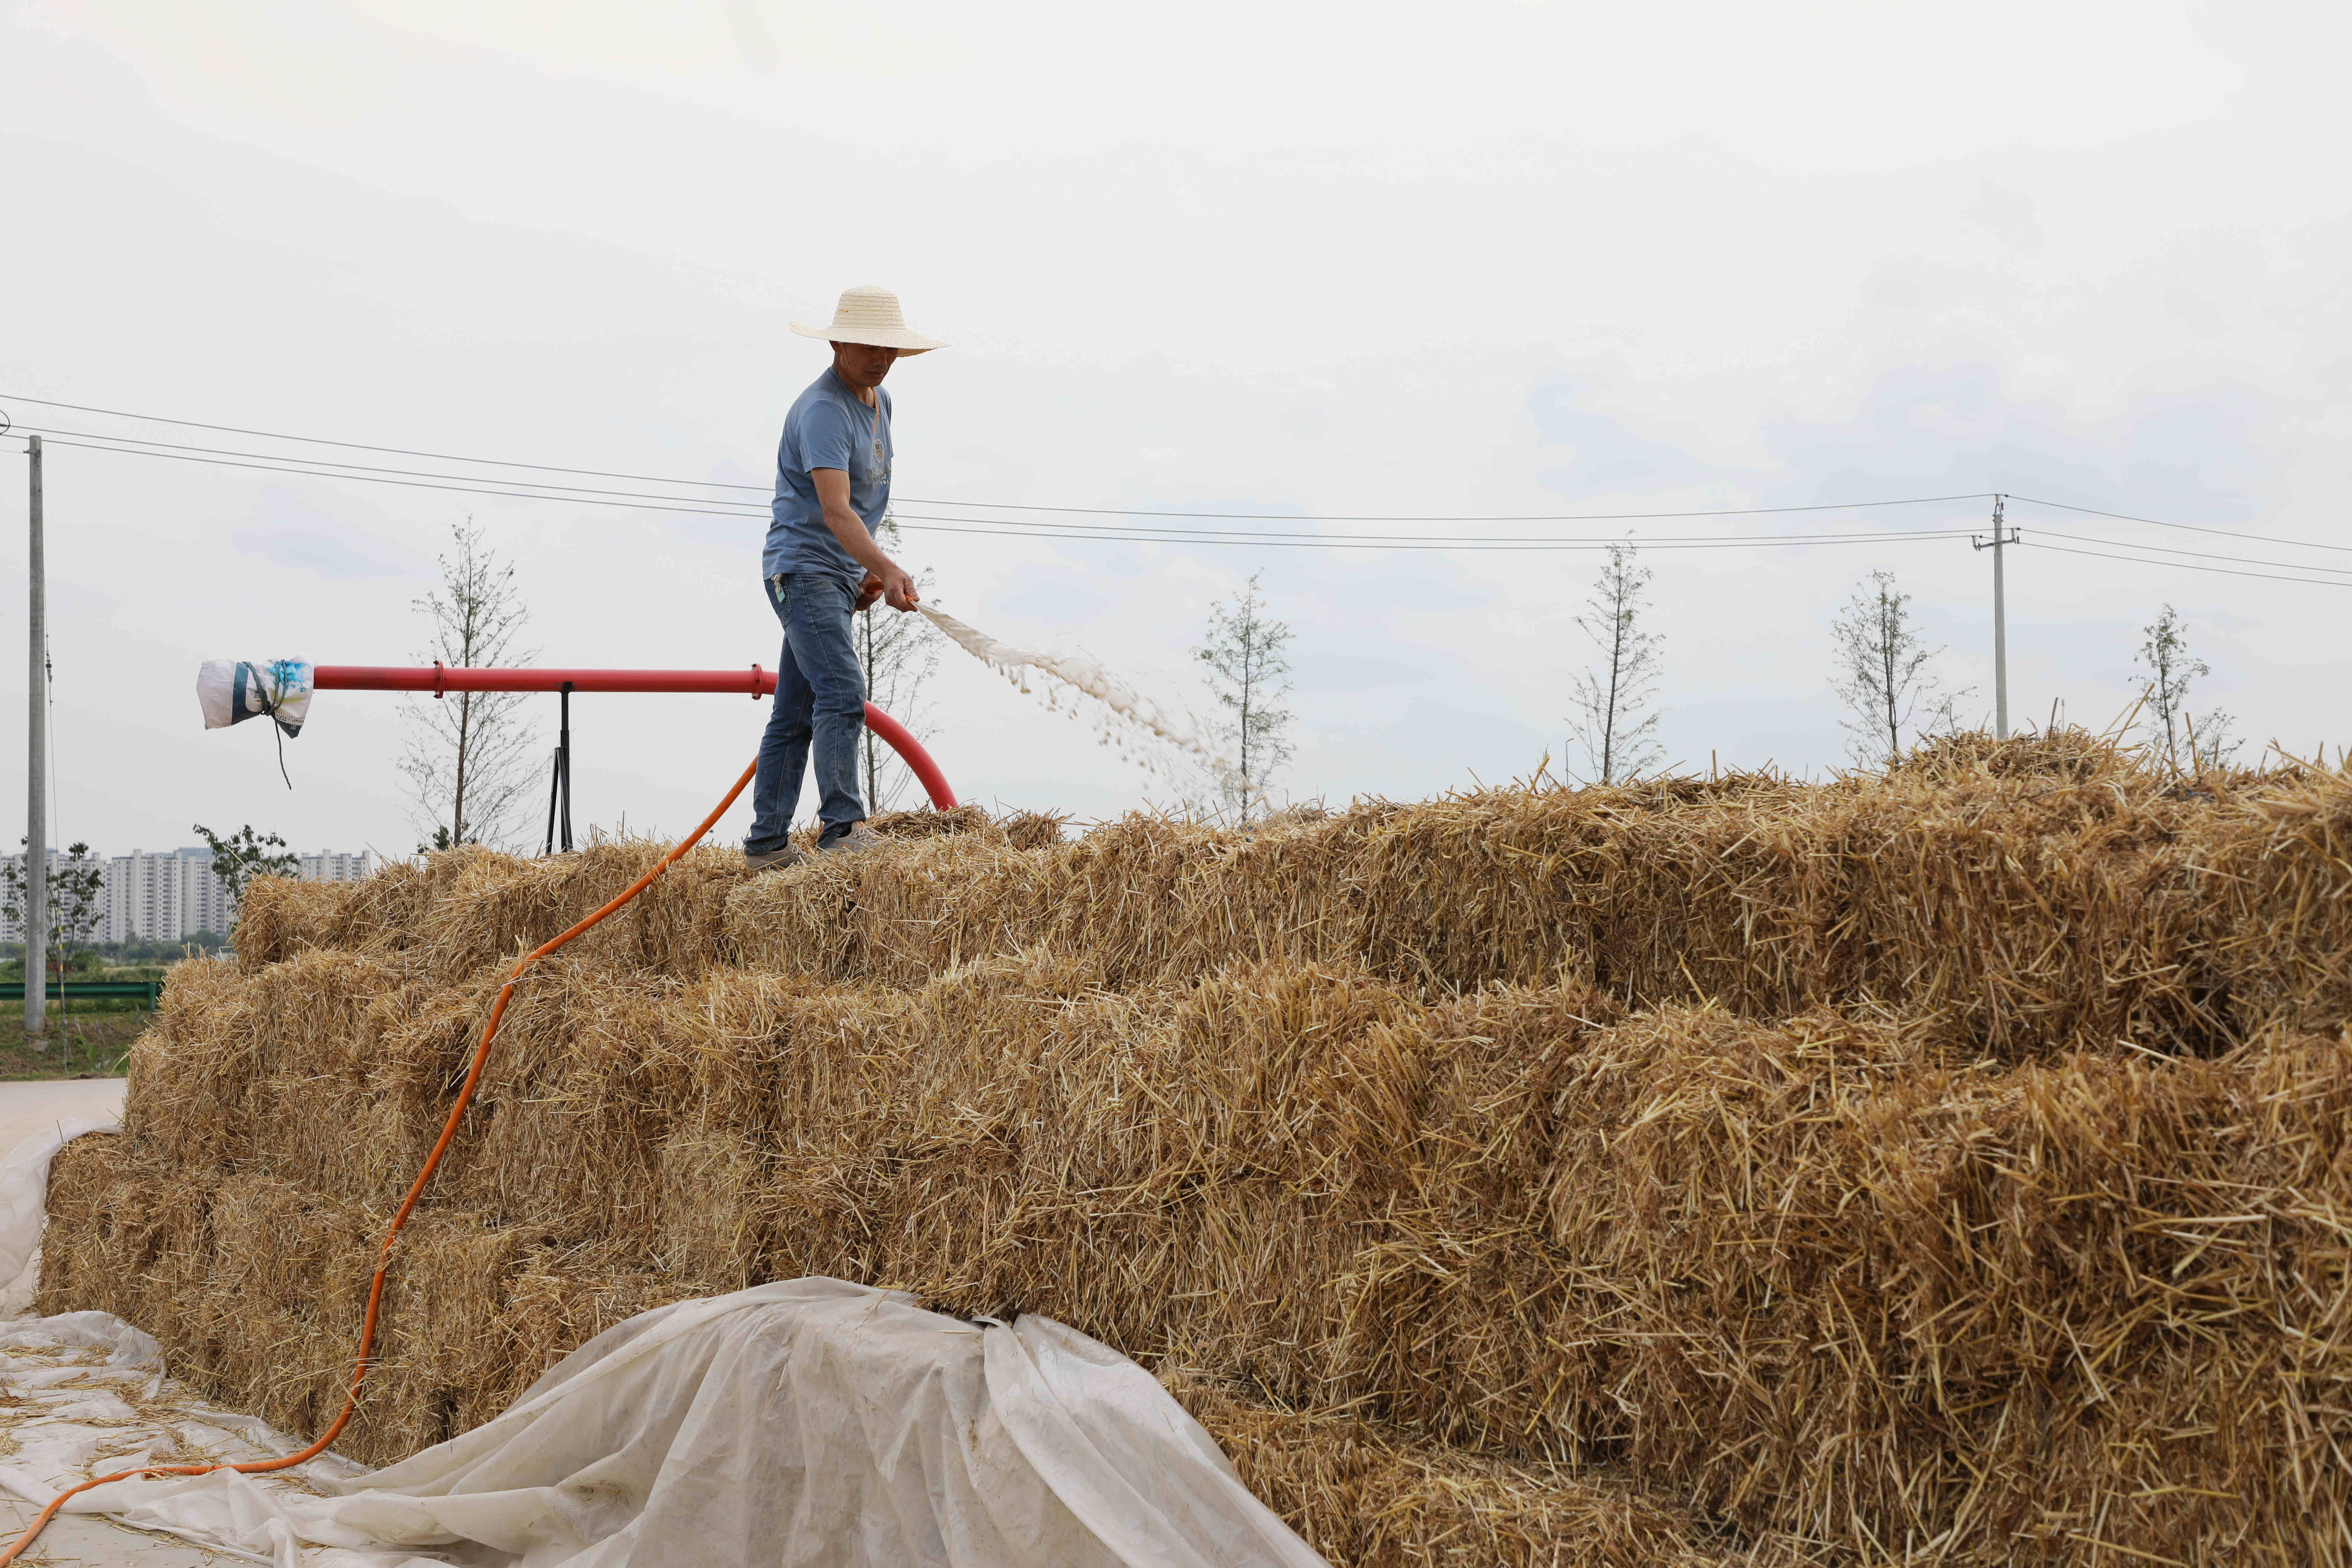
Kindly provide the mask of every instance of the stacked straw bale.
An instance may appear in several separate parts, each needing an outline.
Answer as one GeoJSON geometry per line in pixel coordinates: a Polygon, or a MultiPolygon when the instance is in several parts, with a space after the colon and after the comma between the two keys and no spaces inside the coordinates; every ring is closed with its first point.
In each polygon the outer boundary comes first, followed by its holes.
{"type": "MultiPolygon", "coordinates": [[[[753,879],[730,852],[698,850],[624,914],[531,973],[442,1180],[402,1247],[384,1353],[346,1449],[384,1460],[478,1424],[572,1344],[660,1301],[811,1272],[902,1287],[962,1314],[1047,1313],[1160,1367],[1261,1491],[1337,1562],[2351,1562],[2352,1045],[2344,1037],[2352,781],[2317,769],[2178,786],[2091,744],[1950,745],[1886,779],[1808,786],[1761,777],[1368,807],[1246,837],[1136,817],[1064,844],[1053,818],[900,820],[894,847],[753,879]]],[[[236,962],[183,965],[136,1059],[125,1136],[78,1142],[58,1161],[42,1305],[115,1310],[158,1335],[194,1382],[300,1430],[338,1405],[377,1233],[441,1124],[505,967],[640,875],[660,847],[618,843],[536,864],[463,850],[351,886],[267,882],[249,895],[236,962]]]]}
{"type": "Polygon", "coordinates": [[[1377,1568],[1442,1564],[1448,1568],[1775,1568],[1842,1560],[1788,1536],[1744,1539],[1694,1510],[1666,1504],[1616,1479],[1541,1463],[1516,1463],[1399,1439],[1393,1432],[1339,1411],[1305,1412],[1273,1406],[1186,1368],[1162,1368],[1162,1380],[1233,1455],[1243,1479],[1332,1562],[1377,1568]]]}
{"type": "Polygon", "coordinates": [[[1822,1005],[1900,1007],[1972,1047],[2015,1057],[2132,1038],[2159,1049],[2212,1053],[2281,1024],[2342,1017],[2352,1004],[2352,906],[2344,899],[2352,829],[2341,776],[2312,770],[2191,790],[2110,757],[1996,753],[2001,769],[1958,746],[1890,777],[1815,785],[1751,775],[1575,791],[1497,791],[1409,807],[1376,805],[1249,838],[1154,818],[1132,817],[1044,857],[961,840],[914,869],[880,860],[751,884],[730,897],[726,932],[744,963],[867,984],[909,985],[968,960],[1035,947],[1090,954],[1112,986],[1181,982],[1242,962],[1355,963],[1404,982],[1454,988],[1586,977],[1630,1005],[1700,999],[1762,1018],[1822,1005]]]}

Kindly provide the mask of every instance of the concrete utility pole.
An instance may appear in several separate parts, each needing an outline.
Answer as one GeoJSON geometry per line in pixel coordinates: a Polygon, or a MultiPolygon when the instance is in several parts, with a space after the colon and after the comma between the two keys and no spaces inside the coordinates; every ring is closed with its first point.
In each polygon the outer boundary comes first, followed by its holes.
{"type": "Polygon", "coordinates": [[[2006,545],[2017,542],[2020,535],[2014,528],[2003,532],[2004,495],[1996,494],[1993,499],[1992,536],[1989,542],[1971,535],[1972,549],[1993,551],[1994,613],[1994,649],[1997,738],[2006,740],[2010,735],[2006,665],[2005,609],[2003,552],[2006,545]]]}
{"type": "Polygon", "coordinates": [[[28,1041],[37,1042],[45,1031],[47,888],[46,801],[46,629],[42,445],[39,435],[28,436],[29,476],[29,616],[27,821],[24,886],[25,1032],[28,1041]]]}

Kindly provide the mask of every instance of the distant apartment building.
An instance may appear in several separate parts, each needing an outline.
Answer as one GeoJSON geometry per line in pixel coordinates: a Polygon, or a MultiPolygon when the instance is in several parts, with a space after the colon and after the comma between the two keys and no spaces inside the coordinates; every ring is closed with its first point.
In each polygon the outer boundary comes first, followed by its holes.
{"type": "Polygon", "coordinates": [[[137,851],[108,860],[103,911],[96,940],[109,942],[180,940],[204,930],[226,934],[235,914],[219,879],[212,874],[210,849],[194,846],[173,851],[137,851]]]}
{"type": "MultiPolygon", "coordinates": [[[[212,854],[206,847],[190,847],[170,851],[134,851],[105,860],[100,915],[89,940],[108,942],[182,941],[205,930],[225,936],[233,929],[237,910],[212,869],[212,854]]],[[[306,881],[356,881],[376,868],[372,852],[323,852],[299,856],[297,875],[306,881]]],[[[22,921],[14,908],[0,911],[0,940],[22,942],[22,921]]],[[[50,851],[52,867],[62,863],[57,851],[50,851]]]]}
{"type": "Polygon", "coordinates": [[[376,868],[372,852],[323,852],[299,856],[299,879],[309,881],[344,882],[362,880],[376,868]]]}

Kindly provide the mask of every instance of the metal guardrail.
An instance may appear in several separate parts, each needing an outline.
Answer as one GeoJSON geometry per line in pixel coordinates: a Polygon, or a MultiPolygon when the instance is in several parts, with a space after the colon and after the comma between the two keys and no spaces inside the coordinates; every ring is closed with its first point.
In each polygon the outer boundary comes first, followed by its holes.
{"type": "MultiPolygon", "coordinates": [[[[52,1000],[140,999],[151,1009],[159,1005],[163,980],[67,982],[62,985],[53,979],[46,985],[46,996],[52,1000]]],[[[27,988],[24,981],[0,981],[0,1000],[23,1001],[27,988]]]]}

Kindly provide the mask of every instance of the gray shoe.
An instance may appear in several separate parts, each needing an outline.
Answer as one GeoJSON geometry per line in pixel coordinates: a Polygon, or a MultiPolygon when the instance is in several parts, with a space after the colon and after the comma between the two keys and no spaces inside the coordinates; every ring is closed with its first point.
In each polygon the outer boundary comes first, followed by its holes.
{"type": "Polygon", "coordinates": [[[801,850],[788,844],[774,850],[758,853],[745,852],[746,868],[754,872],[785,868],[799,863],[806,858],[801,850]]]}
{"type": "Polygon", "coordinates": [[[882,841],[862,819],[840,830],[829,826],[820,837],[817,847],[820,854],[836,854],[859,852],[872,848],[882,841]]]}

